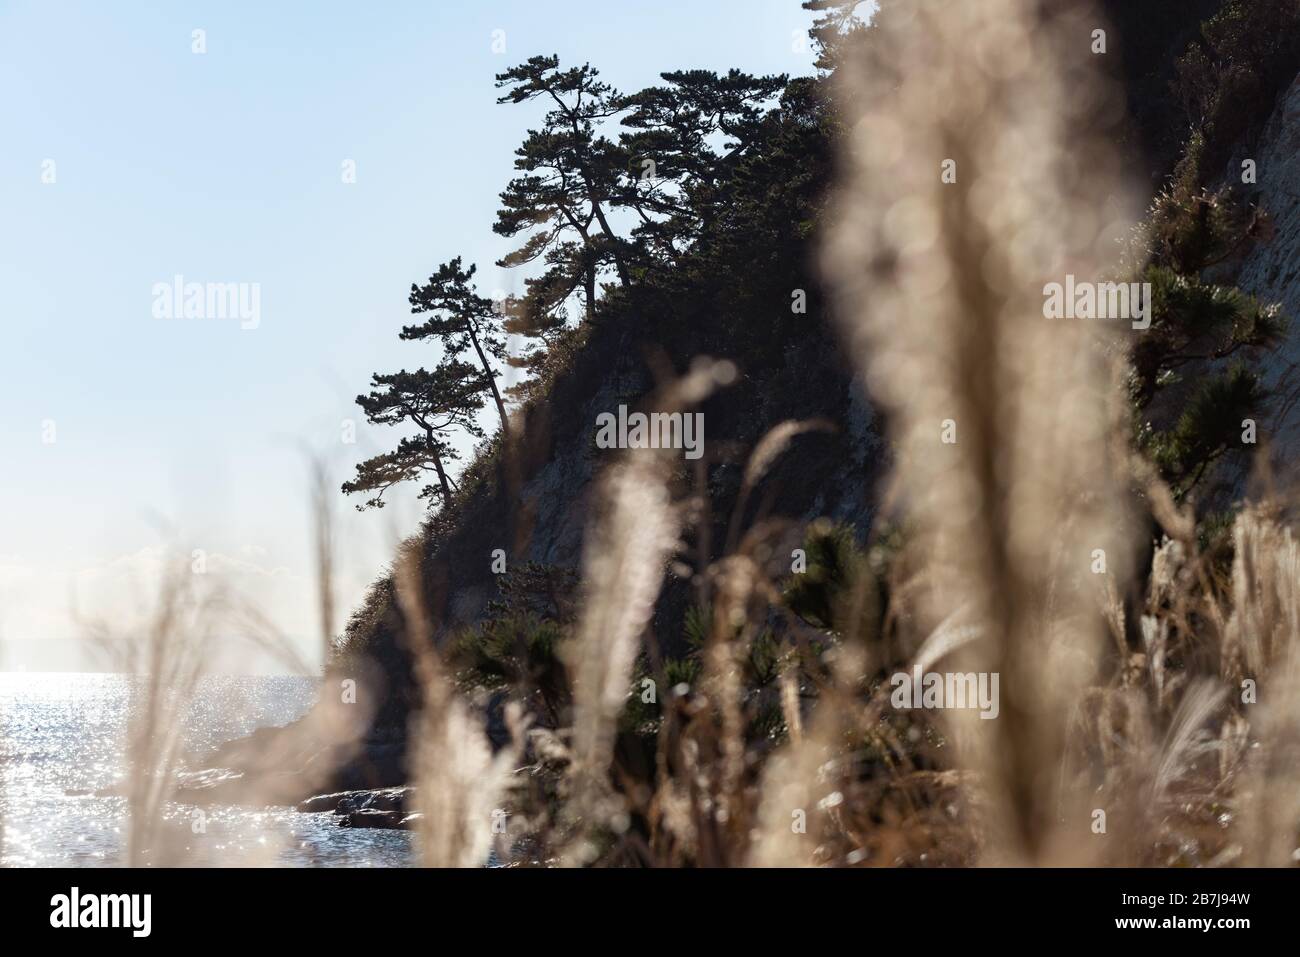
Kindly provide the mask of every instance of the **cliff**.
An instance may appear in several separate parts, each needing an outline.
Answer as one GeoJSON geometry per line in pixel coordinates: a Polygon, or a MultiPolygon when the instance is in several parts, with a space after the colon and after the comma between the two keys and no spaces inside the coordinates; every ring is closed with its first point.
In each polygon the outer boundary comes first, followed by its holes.
{"type": "Polygon", "coordinates": [[[1240,287],[1264,300],[1280,303],[1291,320],[1286,337],[1263,357],[1260,365],[1263,382],[1274,397],[1262,420],[1260,432],[1269,439],[1275,467],[1281,474],[1294,473],[1300,448],[1300,376],[1295,375],[1300,358],[1300,269],[1300,75],[1281,96],[1266,125],[1257,148],[1239,151],[1228,169],[1228,177],[1240,178],[1243,159],[1255,159],[1257,170],[1257,202],[1270,218],[1269,238],[1254,245],[1242,259],[1235,280],[1240,287]]]}

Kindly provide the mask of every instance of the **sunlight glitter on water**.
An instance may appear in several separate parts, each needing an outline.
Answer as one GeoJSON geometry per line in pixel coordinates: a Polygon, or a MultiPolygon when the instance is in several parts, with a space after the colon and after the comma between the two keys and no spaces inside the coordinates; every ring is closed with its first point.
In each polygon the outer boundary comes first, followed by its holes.
{"type": "MultiPolygon", "coordinates": [[[[0,673],[0,864],[12,866],[104,866],[124,863],[129,822],[125,798],[87,794],[120,781],[124,774],[124,747],[133,678],[124,675],[57,673],[0,673]]],[[[220,805],[199,809],[171,803],[164,809],[162,826],[168,848],[167,863],[182,866],[398,866],[411,863],[411,839],[405,831],[339,829],[330,814],[301,814],[290,808],[248,808],[220,805]]],[[[316,679],[291,677],[212,676],[203,680],[186,722],[186,736],[192,750],[203,751],[261,726],[282,725],[303,714],[315,696],[316,679]]]]}

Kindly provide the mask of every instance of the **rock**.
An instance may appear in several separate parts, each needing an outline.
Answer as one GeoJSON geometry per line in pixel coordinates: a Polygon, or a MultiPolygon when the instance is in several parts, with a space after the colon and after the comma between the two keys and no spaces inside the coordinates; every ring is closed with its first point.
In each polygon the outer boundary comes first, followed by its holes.
{"type": "Polygon", "coordinates": [[[362,809],[343,814],[339,818],[338,827],[361,828],[398,829],[405,827],[407,818],[411,816],[395,810],[362,809]]]}
{"type": "Polygon", "coordinates": [[[306,813],[318,813],[331,811],[336,815],[338,827],[394,829],[414,827],[422,815],[408,811],[415,805],[414,789],[406,786],[386,788],[344,791],[314,796],[297,804],[297,810],[306,813]]]}
{"type": "Polygon", "coordinates": [[[357,792],[353,792],[339,804],[338,809],[340,813],[356,810],[377,810],[407,812],[414,803],[414,788],[403,786],[357,792]]]}
{"type": "Polygon", "coordinates": [[[371,790],[353,790],[317,795],[300,802],[297,806],[297,810],[304,813],[316,813],[330,811],[340,814],[346,814],[361,810],[404,811],[413,804],[413,789],[408,787],[393,787],[371,790]]]}
{"type": "Polygon", "coordinates": [[[335,792],[316,795],[299,802],[294,809],[301,813],[314,813],[333,812],[337,810],[339,802],[349,795],[357,792],[335,792]]]}
{"type": "Polygon", "coordinates": [[[1268,434],[1276,474],[1284,476],[1300,456],[1300,408],[1296,407],[1300,391],[1300,379],[1295,373],[1300,360],[1300,203],[1295,202],[1300,189],[1300,77],[1296,78],[1287,90],[1280,95],[1273,114],[1249,157],[1239,155],[1227,171],[1227,182],[1239,183],[1241,158],[1257,159],[1260,175],[1258,204],[1270,216],[1268,233],[1246,255],[1235,280],[1242,289],[1259,297],[1262,302],[1279,302],[1292,321],[1282,341],[1261,358],[1262,383],[1276,395],[1260,427],[1260,435],[1268,434]]]}
{"type": "Polygon", "coordinates": [[[340,801],[353,792],[335,792],[326,794],[315,795],[298,803],[294,809],[301,813],[319,813],[336,811],[340,801]]]}

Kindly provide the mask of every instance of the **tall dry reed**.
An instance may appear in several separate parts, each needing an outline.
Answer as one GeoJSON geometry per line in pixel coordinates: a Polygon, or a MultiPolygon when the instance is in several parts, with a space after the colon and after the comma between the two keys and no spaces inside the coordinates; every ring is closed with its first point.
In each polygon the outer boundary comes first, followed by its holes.
{"type": "Polygon", "coordinates": [[[1090,563],[1098,549],[1121,582],[1126,572],[1124,489],[1108,436],[1121,397],[1103,359],[1103,337],[1119,333],[1082,322],[1044,319],[1044,283],[1104,276],[1112,243],[1126,228],[1111,134],[1122,116],[1089,51],[1089,34],[1100,22],[1079,4],[1054,17],[1029,0],[955,4],[921,1],[891,7],[863,48],[840,69],[847,120],[845,171],[825,259],[853,357],[886,416],[896,456],[892,489],[898,508],[915,527],[909,605],[912,648],[951,618],[978,634],[949,656],[953,670],[1001,674],[1002,712],[996,721],[949,722],[964,766],[981,770],[989,801],[989,860],[1055,864],[1078,859],[1063,834],[1087,822],[1059,785],[1058,768],[1072,711],[1097,677],[1103,639],[1090,563]]]}

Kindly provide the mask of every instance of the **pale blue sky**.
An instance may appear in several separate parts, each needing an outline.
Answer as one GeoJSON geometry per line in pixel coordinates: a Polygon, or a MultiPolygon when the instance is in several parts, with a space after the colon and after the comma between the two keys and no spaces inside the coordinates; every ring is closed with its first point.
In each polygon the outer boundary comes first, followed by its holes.
{"type": "MultiPolygon", "coordinates": [[[[83,602],[124,602],[120,580],[165,540],[158,522],[170,523],[177,543],[229,557],[287,631],[310,634],[307,479],[300,446],[326,453],[337,485],[360,459],[395,440],[390,431],[363,423],[352,400],[373,372],[432,363],[427,347],[396,340],[410,285],[456,254],[479,263],[483,290],[518,290],[523,282],[491,265],[511,246],[491,232],[497,195],[512,174],[512,153],[538,110],[495,104],[494,74],[537,53],[559,53],[562,63],[589,61],[620,90],[650,85],[663,70],[698,67],[807,74],[813,55],[792,43],[812,19],[795,0],[426,0],[406,3],[118,3],[0,2],[0,168],[0,439],[4,477],[0,519],[0,668],[78,667],[65,607],[73,586],[83,602]],[[261,325],[245,331],[234,321],[160,321],[151,316],[151,287],[178,274],[195,281],[260,283],[261,325]],[[340,443],[340,421],[358,418],[358,444],[340,443]],[[191,31],[206,30],[206,54],[191,53],[191,31]],[[341,163],[356,161],[357,183],[341,183],[341,163]],[[492,53],[492,31],[505,30],[506,53],[492,53]],[[54,161],[55,183],[42,183],[45,160],[54,161]],[[54,422],[54,443],[42,442],[46,421],[54,422]]],[[[408,496],[382,512],[356,514],[340,494],[341,602],[347,611],[387,559],[394,536],[411,532],[420,512],[408,496]]]]}

